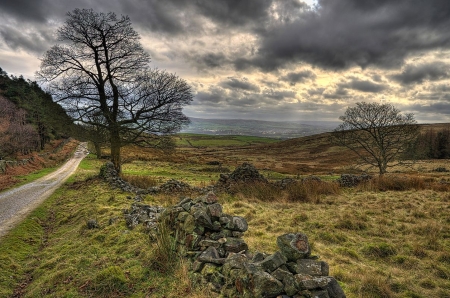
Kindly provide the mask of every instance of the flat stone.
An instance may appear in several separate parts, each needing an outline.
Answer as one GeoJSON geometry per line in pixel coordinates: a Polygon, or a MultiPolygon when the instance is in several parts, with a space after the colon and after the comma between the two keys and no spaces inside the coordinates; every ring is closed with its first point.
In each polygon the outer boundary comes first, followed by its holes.
{"type": "Polygon", "coordinates": [[[328,276],[329,274],[329,267],[327,263],[323,261],[319,261],[307,259],[299,259],[296,264],[296,273],[301,274],[303,274],[315,276],[328,276]]]}
{"type": "Polygon", "coordinates": [[[321,288],[321,289],[326,287],[331,280],[331,277],[314,277],[309,275],[301,274],[295,274],[294,277],[298,287],[301,290],[311,290],[321,288]]]}

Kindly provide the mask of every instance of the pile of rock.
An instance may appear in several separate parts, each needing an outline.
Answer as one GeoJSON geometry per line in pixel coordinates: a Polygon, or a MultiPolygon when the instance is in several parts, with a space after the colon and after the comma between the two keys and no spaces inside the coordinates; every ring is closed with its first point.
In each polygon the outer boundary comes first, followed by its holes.
{"type": "Polygon", "coordinates": [[[122,191],[134,193],[145,193],[145,191],[139,188],[132,185],[121,178],[120,177],[115,169],[115,168],[112,162],[107,162],[101,167],[99,176],[104,179],[113,187],[115,187],[121,189],[122,191]]]}
{"type": "Polygon", "coordinates": [[[363,182],[369,181],[369,180],[373,178],[370,175],[366,174],[359,175],[349,174],[342,174],[341,176],[337,181],[341,187],[354,187],[363,182]]]}
{"type": "Polygon", "coordinates": [[[192,191],[194,189],[188,184],[174,179],[170,179],[170,180],[160,186],[152,187],[148,188],[148,193],[158,193],[173,194],[188,193],[192,191]]]}
{"type": "Polygon", "coordinates": [[[124,215],[126,222],[128,228],[132,229],[138,225],[143,224],[146,228],[151,229],[156,229],[158,222],[158,220],[162,213],[164,212],[165,208],[158,206],[153,206],[137,203],[133,203],[130,208],[123,210],[124,215]]]}
{"type": "Polygon", "coordinates": [[[219,179],[215,186],[215,188],[221,190],[229,191],[231,186],[238,183],[253,183],[257,182],[264,183],[268,183],[267,179],[261,174],[258,171],[252,164],[248,163],[244,163],[238,167],[229,175],[225,174],[221,174],[219,179]]]}
{"type": "Polygon", "coordinates": [[[192,261],[192,271],[195,279],[208,285],[210,289],[219,293],[224,297],[305,297],[341,298],[346,296],[335,279],[328,276],[329,271],[327,263],[317,260],[317,257],[311,256],[310,246],[306,235],[299,233],[284,234],[277,239],[279,250],[273,254],[259,253],[249,254],[248,246],[242,238],[243,234],[248,228],[247,221],[242,217],[225,214],[214,193],[210,193],[196,199],[185,198],[176,205],[164,211],[159,220],[170,224],[177,238],[180,253],[192,261]]]}

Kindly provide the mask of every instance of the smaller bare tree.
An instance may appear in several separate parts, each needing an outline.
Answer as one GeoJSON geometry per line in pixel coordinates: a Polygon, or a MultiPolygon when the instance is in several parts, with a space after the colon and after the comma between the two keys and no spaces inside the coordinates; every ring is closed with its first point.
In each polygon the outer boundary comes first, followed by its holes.
{"type": "Polygon", "coordinates": [[[400,164],[399,158],[405,151],[410,143],[414,141],[417,137],[420,129],[412,113],[403,115],[391,104],[383,104],[359,102],[356,106],[347,108],[345,115],[338,118],[344,122],[334,129],[333,138],[336,144],[347,147],[359,156],[364,164],[378,168],[380,175],[387,173],[387,168],[400,164]]]}

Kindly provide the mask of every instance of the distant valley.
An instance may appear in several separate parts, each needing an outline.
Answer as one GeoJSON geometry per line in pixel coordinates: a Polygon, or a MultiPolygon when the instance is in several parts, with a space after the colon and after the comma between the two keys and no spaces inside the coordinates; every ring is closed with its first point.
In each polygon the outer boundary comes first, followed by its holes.
{"type": "Polygon", "coordinates": [[[269,121],[253,120],[231,119],[212,119],[190,118],[191,122],[189,126],[184,128],[181,132],[184,133],[189,133],[215,135],[241,135],[265,137],[284,139],[306,136],[332,131],[340,123],[329,121],[290,121],[283,122],[269,121]]]}

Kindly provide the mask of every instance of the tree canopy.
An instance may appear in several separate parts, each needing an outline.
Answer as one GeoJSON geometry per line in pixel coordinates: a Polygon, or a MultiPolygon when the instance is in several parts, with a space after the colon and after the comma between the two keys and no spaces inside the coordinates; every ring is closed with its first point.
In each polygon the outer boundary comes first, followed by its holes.
{"type": "Polygon", "coordinates": [[[403,114],[391,104],[385,104],[358,102],[355,107],[348,107],[344,115],[338,118],[344,122],[338,126],[334,131],[333,136],[337,144],[347,147],[357,154],[365,164],[378,168],[380,174],[386,173],[388,167],[396,166],[399,163],[398,158],[407,150],[409,145],[415,140],[419,132],[419,128],[413,114],[403,114]]]}
{"type": "Polygon", "coordinates": [[[182,112],[182,108],[193,100],[190,86],[182,79],[165,71],[151,69],[149,65],[150,58],[141,45],[138,33],[132,28],[130,20],[127,16],[118,17],[113,13],[98,13],[90,9],[77,9],[67,14],[68,18],[63,26],[57,32],[59,39],[62,43],[54,46],[45,53],[37,76],[47,84],[56,101],[60,103],[77,122],[107,130],[111,152],[111,160],[120,173],[120,147],[130,143],[142,145],[149,144],[149,140],[159,135],[172,133],[180,129],[182,125],[187,124],[189,120],[182,112]]]}

